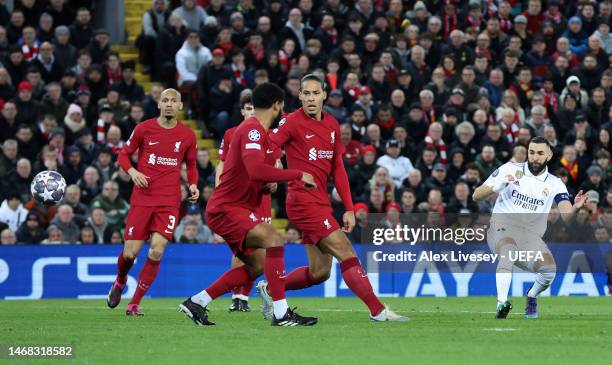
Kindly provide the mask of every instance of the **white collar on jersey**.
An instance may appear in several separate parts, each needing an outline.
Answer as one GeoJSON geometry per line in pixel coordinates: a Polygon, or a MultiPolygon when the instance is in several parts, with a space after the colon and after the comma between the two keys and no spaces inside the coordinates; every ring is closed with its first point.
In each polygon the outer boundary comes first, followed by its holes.
{"type": "Polygon", "coordinates": [[[548,174],[548,169],[546,165],[545,168],[542,174],[537,176],[533,175],[533,174],[530,170],[526,161],[523,166],[523,171],[525,176],[533,177],[538,180],[543,182],[547,180],[548,174]]]}

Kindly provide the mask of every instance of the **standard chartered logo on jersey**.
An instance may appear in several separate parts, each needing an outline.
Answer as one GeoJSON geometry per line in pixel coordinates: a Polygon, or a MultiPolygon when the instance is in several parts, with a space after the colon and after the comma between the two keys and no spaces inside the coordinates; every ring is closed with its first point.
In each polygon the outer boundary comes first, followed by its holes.
{"type": "Polygon", "coordinates": [[[154,155],[156,154],[151,153],[150,155],[149,153],[148,163],[152,165],[173,166],[178,166],[178,159],[176,158],[170,158],[159,156],[154,155]]]}
{"type": "Polygon", "coordinates": [[[309,151],[309,161],[314,161],[318,159],[332,159],[333,157],[333,151],[329,150],[318,150],[313,147],[309,151]]]}

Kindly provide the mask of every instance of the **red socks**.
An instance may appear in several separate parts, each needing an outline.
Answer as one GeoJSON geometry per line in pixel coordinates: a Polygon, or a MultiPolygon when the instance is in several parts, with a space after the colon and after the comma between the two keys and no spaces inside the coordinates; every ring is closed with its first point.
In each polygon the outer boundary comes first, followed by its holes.
{"type": "Polygon", "coordinates": [[[378,315],[384,308],[384,306],[376,296],[367,277],[367,273],[363,270],[357,257],[353,257],[340,263],[343,278],[348,287],[367,305],[370,311],[373,316],[378,315]]]}
{"type": "Polygon", "coordinates": [[[127,275],[129,272],[132,266],[133,266],[134,260],[129,260],[125,258],[123,254],[123,249],[119,254],[118,258],[118,262],[117,264],[118,268],[117,281],[122,284],[125,284],[127,281],[127,275]]]}
{"type": "Polygon", "coordinates": [[[265,276],[268,282],[268,291],[274,302],[275,301],[285,299],[285,280],[284,247],[272,247],[266,249],[266,255],[264,265],[264,270],[265,276]]]}
{"type": "Polygon", "coordinates": [[[247,284],[247,282],[251,282],[251,286],[254,279],[251,274],[246,265],[244,265],[230,270],[226,272],[207,288],[205,289],[209,296],[214,299],[226,293],[230,292],[232,288],[242,286],[247,284]]]}
{"type": "Polygon", "coordinates": [[[285,290],[295,290],[307,288],[314,284],[314,279],[312,275],[309,270],[309,266],[302,266],[291,271],[286,277],[285,290]]]}
{"type": "Polygon", "coordinates": [[[160,261],[155,261],[148,258],[146,262],[140,273],[137,288],[129,304],[134,304],[138,305],[143,297],[144,296],[155,279],[159,270],[160,261]]]}

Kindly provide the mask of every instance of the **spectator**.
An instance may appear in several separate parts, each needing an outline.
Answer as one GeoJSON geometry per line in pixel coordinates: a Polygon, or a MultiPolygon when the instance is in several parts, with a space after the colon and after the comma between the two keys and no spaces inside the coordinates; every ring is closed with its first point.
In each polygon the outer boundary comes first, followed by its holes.
{"type": "Polygon", "coordinates": [[[76,19],[74,23],[70,26],[71,41],[75,48],[80,50],[87,47],[92,38],[94,34],[93,30],[90,25],[91,19],[91,12],[86,8],[79,8],[77,11],[76,19]]]}
{"type": "Polygon", "coordinates": [[[121,80],[118,84],[113,87],[121,95],[123,99],[131,103],[136,102],[142,102],[145,96],[144,90],[142,86],[135,80],[135,63],[132,61],[125,61],[121,66],[121,80]]]}
{"type": "Polygon", "coordinates": [[[488,144],[483,146],[480,155],[476,159],[475,163],[479,171],[481,177],[484,179],[488,178],[489,175],[500,166],[501,166],[501,162],[496,158],[495,149],[492,145],[488,144]]]}
{"type": "Polygon", "coordinates": [[[64,25],[55,28],[55,38],[53,42],[54,48],[54,53],[55,60],[60,67],[64,70],[66,70],[74,66],[77,56],[77,48],[70,43],[70,31],[68,27],[64,25]]]}
{"type": "Polygon", "coordinates": [[[298,8],[294,8],[289,11],[289,17],[283,28],[279,31],[278,40],[279,44],[283,43],[285,39],[292,39],[295,43],[296,53],[299,54],[306,50],[306,41],[314,35],[314,30],[302,23],[303,17],[302,11],[298,8]]]}
{"type": "MultiPolygon", "coordinates": [[[[77,242],[79,237],[80,229],[73,220],[74,216],[72,208],[68,205],[64,204],[59,206],[56,217],[51,221],[51,225],[57,228],[61,231],[62,235],[62,240],[72,243],[77,242]]],[[[52,240],[52,234],[53,233],[49,232],[49,239],[52,240]]]]}
{"type": "Polygon", "coordinates": [[[35,57],[32,61],[32,65],[37,67],[41,74],[42,78],[45,83],[55,82],[59,82],[63,74],[64,69],[56,60],[54,54],[54,48],[53,44],[47,41],[43,43],[40,47],[40,54],[35,57]]]}
{"type": "Polygon", "coordinates": [[[412,163],[409,158],[400,155],[400,141],[391,138],[386,144],[386,151],[387,153],[379,158],[376,163],[380,166],[385,167],[393,181],[396,188],[401,188],[402,182],[414,168],[412,163]]]}
{"type": "Polygon", "coordinates": [[[63,204],[70,206],[72,209],[75,223],[79,226],[83,226],[86,221],[89,208],[84,204],[80,202],[81,194],[80,188],[76,184],[72,184],[67,186],[64,197],[63,204]]]}
{"type": "Polygon", "coordinates": [[[41,111],[40,105],[32,96],[33,88],[31,83],[27,81],[23,81],[19,83],[17,90],[18,91],[17,98],[13,100],[17,108],[17,113],[16,120],[18,124],[24,123],[27,124],[34,124],[39,118],[41,111]]]}
{"type": "Polygon", "coordinates": [[[25,221],[28,213],[28,211],[23,205],[21,201],[18,193],[14,191],[10,191],[6,196],[6,199],[2,203],[0,207],[0,222],[7,224],[11,231],[16,232],[21,224],[25,221]]]}
{"type": "Polygon", "coordinates": [[[180,50],[176,54],[175,62],[178,73],[178,86],[191,86],[195,84],[198,72],[202,66],[206,65],[212,58],[210,50],[206,47],[201,45],[198,33],[194,30],[190,30],[187,35],[187,39],[183,44],[180,50]]]}
{"type": "Polygon", "coordinates": [[[9,139],[4,141],[2,145],[2,154],[0,157],[0,179],[3,180],[13,174],[16,168],[17,157],[18,151],[18,146],[16,141],[12,139],[9,139]]]}
{"type": "Polygon", "coordinates": [[[144,66],[143,72],[150,73],[154,64],[155,44],[158,38],[160,30],[166,25],[170,12],[165,9],[165,0],[155,0],[149,10],[143,14],[142,21],[143,27],[139,42],[140,58],[144,66]]]}
{"type": "Polygon", "coordinates": [[[8,139],[12,139],[15,135],[17,131],[17,127],[19,124],[16,117],[17,115],[17,107],[15,103],[11,101],[6,101],[2,107],[2,111],[0,117],[0,143],[2,143],[8,139]]]}
{"type": "Polygon", "coordinates": [[[166,85],[170,87],[176,84],[176,74],[177,68],[175,62],[175,56],[182,47],[187,36],[187,29],[183,24],[181,16],[174,12],[169,18],[165,27],[160,31],[156,47],[155,58],[156,63],[154,67],[159,71],[159,77],[166,85]]]}
{"type": "Polygon", "coordinates": [[[1,192],[0,193],[0,199],[3,200],[6,198],[5,193],[12,191],[16,192],[19,196],[19,198],[23,203],[31,198],[30,185],[33,177],[31,163],[27,158],[21,158],[17,161],[16,168],[16,173],[11,176],[0,183],[1,192]]]}
{"type": "Polygon", "coordinates": [[[434,165],[430,176],[424,182],[426,190],[439,190],[442,195],[443,201],[448,202],[449,199],[452,192],[451,187],[447,178],[447,166],[439,162],[434,165]]]}
{"type": "Polygon", "coordinates": [[[75,146],[78,147],[81,152],[81,158],[84,164],[88,165],[92,163],[96,157],[98,153],[99,148],[94,142],[91,130],[85,126],[77,132],[75,136],[76,138],[75,146]]]}
{"type": "Polygon", "coordinates": [[[196,5],[196,0],[182,0],[181,3],[182,5],[176,8],[172,13],[172,15],[176,15],[180,17],[184,23],[187,28],[196,30],[203,26],[207,19],[208,15],[201,7],[196,5]]]}
{"type": "Polygon", "coordinates": [[[605,180],[604,181],[603,171],[601,167],[597,165],[592,165],[586,170],[586,174],[587,178],[580,186],[580,190],[585,191],[596,191],[599,196],[603,196],[607,193],[608,187],[605,180]]]}
{"type": "Polygon", "coordinates": [[[214,183],[215,169],[213,165],[210,160],[210,154],[208,149],[202,148],[204,149],[198,149],[197,154],[197,166],[199,175],[198,187],[201,189],[205,185],[214,183]]]}
{"type": "Polygon", "coordinates": [[[81,229],[79,238],[78,243],[83,244],[97,244],[99,240],[98,239],[92,227],[88,226],[83,226],[81,229]]]}
{"type": "Polygon", "coordinates": [[[47,85],[46,89],[46,93],[42,100],[42,109],[41,111],[44,115],[51,114],[58,120],[62,120],[65,118],[67,110],[69,109],[69,104],[62,98],[61,89],[61,85],[57,82],[52,82],[47,85]]]}
{"type": "Polygon", "coordinates": [[[65,26],[69,25],[74,19],[75,15],[71,8],[65,2],[65,0],[50,0],[49,3],[45,9],[45,11],[51,15],[53,19],[53,24],[56,26],[65,26]]]}
{"type": "Polygon", "coordinates": [[[175,237],[179,237],[179,242],[184,243],[208,243],[213,242],[213,235],[211,231],[207,226],[203,224],[202,213],[200,207],[194,203],[187,206],[186,215],[185,215],[176,229],[175,233],[175,237]]]}
{"type": "Polygon", "coordinates": [[[108,224],[106,220],[106,214],[104,210],[100,207],[96,207],[91,210],[91,214],[87,220],[86,225],[93,229],[98,240],[97,243],[101,244],[104,243],[104,239],[109,233],[112,229],[108,224]]]}
{"type": "Polygon", "coordinates": [[[100,176],[98,170],[94,167],[90,166],[86,168],[84,173],[77,183],[77,184],[81,190],[81,202],[84,204],[89,205],[95,196],[99,194],[101,190],[101,185],[100,176]]]}
{"type": "Polygon", "coordinates": [[[0,245],[15,245],[17,242],[15,234],[11,229],[7,228],[4,228],[0,233],[0,245]]]}
{"type": "Polygon", "coordinates": [[[85,165],[82,163],[80,150],[75,146],[69,146],[66,150],[67,161],[60,167],[60,172],[65,179],[67,184],[75,184],[83,174],[85,170],[85,165]]]}
{"type": "Polygon", "coordinates": [[[90,209],[98,208],[102,208],[106,215],[106,221],[109,227],[119,227],[123,224],[124,220],[127,215],[127,211],[129,207],[129,204],[119,196],[118,185],[116,182],[111,180],[104,183],[102,193],[95,197],[90,204],[90,209]]]}
{"type": "Polygon", "coordinates": [[[17,242],[24,244],[40,244],[43,240],[47,238],[46,230],[41,227],[38,216],[33,213],[29,213],[27,217],[26,221],[20,226],[16,233],[16,238],[17,242]]]}
{"type": "Polygon", "coordinates": [[[47,238],[42,241],[41,240],[41,244],[62,244],[71,243],[64,239],[64,236],[62,230],[58,227],[54,225],[52,225],[47,228],[47,238]]]}
{"type": "Polygon", "coordinates": [[[83,116],[83,112],[80,106],[76,104],[70,104],[64,114],[60,119],[64,119],[64,124],[67,128],[66,127],[67,135],[67,139],[68,143],[72,143],[76,142],[76,137],[79,133],[80,130],[87,127],[87,120],[83,116]]]}

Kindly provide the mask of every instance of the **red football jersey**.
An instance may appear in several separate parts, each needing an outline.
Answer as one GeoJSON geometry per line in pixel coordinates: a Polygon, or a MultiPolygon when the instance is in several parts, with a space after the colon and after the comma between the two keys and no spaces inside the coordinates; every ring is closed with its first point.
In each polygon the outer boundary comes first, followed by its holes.
{"type": "MultiPolygon", "coordinates": [[[[226,131],[220,145],[219,150],[218,156],[221,161],[225,161],[226,156],[229,151],[229,147],[235,132],[238,126],[230,128],[226,131]]],[[[276,160],[282,158],[282,150],[276,146],[270,145],[270,149],[266,151],[266,157],[265,162],[271,165],[275,165],[276,160]]],[[[268,130],[267,134],[269,137],[272,133],[272,130],[268,130]]]]}
{"type": "Polygon", "coordinates": [[[301,108],[289,114],[285,118],[269,137],[272,143],[277,146],[285,146],[288,168],[306,172],[312,175],[317,186],[317,190],[307,190],[304,185],[295,181],[290,181],[287,199],[287,203],[297,202],[301,205],[308,204],[318,204],[329,205],[330,201],[327,189],[329,176],[333,173],[334,163],[336,158],[342,159],[344,148],[340,136],[339,124],[336,119],[327,113],[323,113],[323,119],[319,122],[308,117],[301,108]]]}
{"type": "MultiPolygon", "coordinates": [[[[265,160],[271,161],[276,160],[272,157],[266,157],[275,155],[275,150],[269,146],[266,131],[254,116],[244,121],[236,128],[230,141],[224,141],[226,155],[223,172],[220,177],[220,182],[207,204],[207,211],[214,213],[217,208],[226,204],[235,205],[254,211],[261,205],[262,189],[266,182],[261,180],[254,180],[249,177],[245,161],[249,157],[253,156],[264,163],[272,165],[265,160]],[[229,151],[227,148],[229,143],[229,151]]],[[[302,176],[300,171],[277,170],[279,177],[284,176],[281,180],[298,179],[302,176]]],[[[275,180],[271,177],[270,182],[275,180]]]]}
{"type": "Polygon", "coordinates": [[[183,162],[187,162],[187,172],[189,184],[197,184],[198,176],[196,164],[196,157],[197,147],[195,134],[189,127],[179,122],[174,128],[166,129],[160,126],[156,118],[139,123],[121,151],[118,160],[121,167],[126,171],[132,166],[129,157],[138,150],[138,157],[137,170],[148,177],[148,187],[144,188],[134,187],[131,197],[131,204],[141,206],[179,206],[181,201],[181,166],[183,162]]]}

